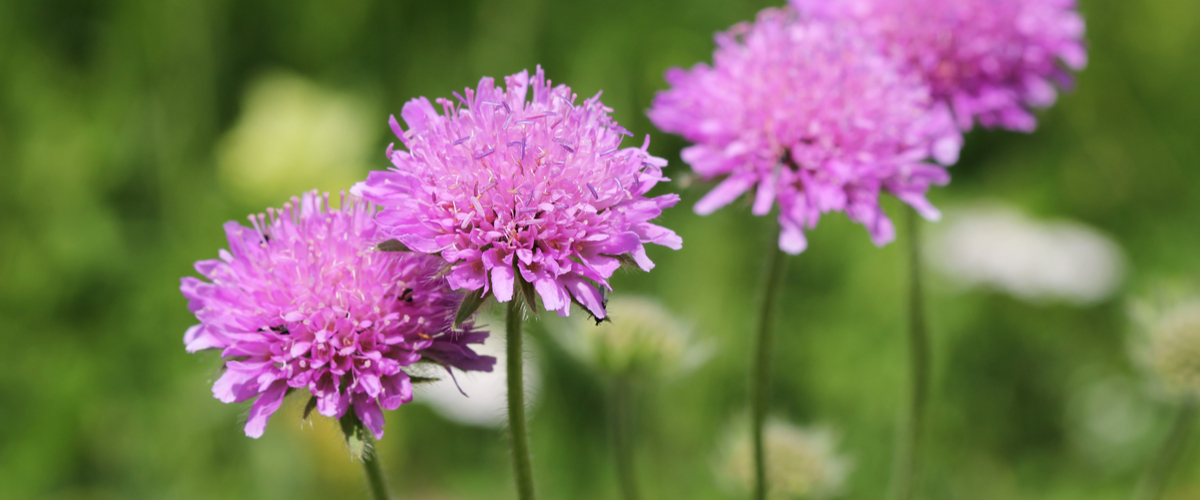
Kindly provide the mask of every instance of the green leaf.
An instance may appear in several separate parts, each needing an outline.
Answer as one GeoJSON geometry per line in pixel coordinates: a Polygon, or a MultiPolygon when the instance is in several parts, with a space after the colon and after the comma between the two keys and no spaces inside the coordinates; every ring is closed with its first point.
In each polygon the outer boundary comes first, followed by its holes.
{"type": "Polygon", "coordinates": [[[519,286],[520,294],[524,301],[529,313],[536,316],[537,312],[536,305],[536,299],[535,290],[533,284],[525,280],[518,270],[515,270],[515,279],[519,286]]]}
{"type": "Polygon", "coordinates": [[[409,375],[410,382],[415,385],[418,384],[430,383],[435,382],[441,379],[434,377],[424,377],[409,375]]]}
{"type": "Polygon", "coordinates": [[[615,258],[616,258],[621,265],[636,268],[640,268],[636,262],[630,254],[626,253],[627,254],[613,255],[609,256],[615,258]]]}
{"type": "Polygon", "coordinates": [[[317,406],[317,399],[315,396],[311,396],[306,405],[303,412],[302,420],[308,420],[311,413],[317,406]]]}
{"type": "Polygon", "coordinates": [[[377,245],[375,249],[379,251],[392,252],[411,252],[411,249],[397,239],[390,239],[377,245]]]}
{"type": "Polygon", "coordinates": [[[485,301],[485,296],[484,298],[482,289],[470,291],[466,293],[455,316],[454,327],[458,327],[462,323],[471,317],[485,301]]]}
{"type": "Polygon", "coordinates": [[[366,451],[367,443],[365,432],[365,428],[352,409],[350,409],[339,420],[339,422],[351,454],[354,459],[361,461],[366,451]]]}

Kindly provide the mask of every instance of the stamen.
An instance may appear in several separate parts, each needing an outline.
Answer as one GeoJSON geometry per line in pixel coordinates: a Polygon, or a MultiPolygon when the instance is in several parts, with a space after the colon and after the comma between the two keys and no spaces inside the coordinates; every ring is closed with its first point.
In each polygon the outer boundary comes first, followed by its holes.
{"type": "Polygon", "coordinates": [[[555,138],[554,141],[555,142],[562,147],[572,153],[575,153],[575,149],[569,145],[570,143],[563,139],[555,138]]]}

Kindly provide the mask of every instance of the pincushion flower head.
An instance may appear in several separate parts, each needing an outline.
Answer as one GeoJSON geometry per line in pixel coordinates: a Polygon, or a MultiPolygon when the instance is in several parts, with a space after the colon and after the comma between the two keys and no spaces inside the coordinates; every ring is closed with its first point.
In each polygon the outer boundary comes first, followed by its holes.
{"type": "MultiPolygon", "coordinates": [[[[838,450],[838,435],[829,427],[798,427],[773,418],[765,423],[765,454],[770,458],[767,472],[770,486],[766,496],[769,500],[822,499],[837,497],[844,491],[846,479],[853,467],[852,460],[838,450]]],[[[752,444],[741,426],[733,426],[718,460],[718,475],[731,491],[739,493],[752,490],[753,479],[752,444]]]]}
{"type": "Polygon", "coordinates": [[[1154,375],[1160,387],[1170,394],[1200,396],[1200,298],[1191,287],[1181,289],[1177,286],[1161,286],[1154,297],[1135,300],[1131,312],[1141,333],[1133,346],[1133,357],[1145,368],[1154,375]]]}
{"type": "Polygon", "coordinates": [[[672,231],[649,222],[680,199],[673,193],[650,198],[645,195],[661,180],[665,161],[647,154],[649,137],[641,147],[621,148],[622,137],[630,134],[613,120],[598,95],[576,105],[576,96],[566,85],[550,86],[540,67],[532,78],[526,71],[505,78],[505,88],[497,88],[492,78],[483,78],[475,89],[467,89],[453,101],[437,98],[442,114],[425,98],[413,99],[400,112],[408,130],[402,130],[393,116],[390,125],[404,147],[387,149],[393,169],[373,172],[352,191],[384,208],[376,218],[383,232],[416,252],[440,254],[450,266],[447,278],[454,289],[477,290],[484,298],[489,292],[503,303],[513,299],[515,281],[531,284],[546,308],[567,316],[571,303],[576,301],[598,318],[605,317],[603,290],[624,259],[647,271],[654,267],[643,246],[649,242],[678,250],[682,240],[672,231]]]}
{"type": "Polygon", "coordinates": [[[1087,55],[1083,37],[1086,25],[1076,9],[1076,0],[790,0],[806,16],[849,19],[860,25],[883,47],[901,57],[926,77],[936,98],[951,105],[960,126],[966,131],[976,121],[985,126],[1029,132],[1035,128],[1036,120],[1029,109],[1053,105],[1057,95],[1056,86],[1069,87],[1072,81],[1071,72],[1086,66],[1087,55]]]}
{"type": "Polygon", "coordinates": [[[724,177],[723,181],[696,204],[695,212],[707,215],[756,187],[752,212],[764,216],[779,202],[780,248],[793,255],[802,252],[808,244],[803,230],[814,228],[823,212],[840,211],[867,228],[874,243],[881,246],[894,238],[894,226],[878,205],[879,194],[884,189],[918,210],[925,218],[936,219],[939,214],[923,195],[930,186],[945,184],[950,178],[942,166],[926,161],[930,156],[945,165],[955,162],[962,140],[946,107],[935,105],[919,75],[905,70],[898,61],[876,50],[848,23],[802,21],[793,9],[762,10],[755,22],[739,24],[717,36],[712,66],[701,63],[688,70],[673,68],[665,76],[671,88],[658,94],[648,115],[660,129],[680,134],[696,144],[683,150],[682,156],[703,179],[724,177]]]}
{"type": "Polygon", "coordinates": [[[200,323],[188,329],[184,339],[188,352],[221,348],[225,371],[213,385],[213,396],[227,403],[255,399],[245,429],[246,435],[258,438],[288,391],[307,388],[315,399],[316,410],[324,416],[340,418],[350,410],[379,438],[383,433],[383,409],[394,409],[413,398],[411,381],[404,367],[423,360],[465,370],[491,371],[495,358],[474,354],[469,345],[481,343],[488,334],[474,330],[470,321],[452,329],[453,318],[462,300],[438,274],[443,266],[436,257],[372,249],[381,238],[373,219],[375,207],[354,197],[343,198],[340,209],[331,208],[327,197],[313,191],[277,210],[251,217],[252,229],[230,221],[225,227],[230,248],[219,252],[220,259],[196,262],[196,270],[209,281],[186,276],[180,288],[200,323]]]}
{"type": "Polygon", "coordinates": [[[588,321],[575,321],[552,330],[570,353],[603,375],[616,378],[625,377],[670,378],[687,373],[704,363],[710,356],[712,346],[695,338],[691,325],[678,318],[657,301],[648,298],[632,296],[616,296],[607,303],[610,319],[599,324],[588,321]]]}

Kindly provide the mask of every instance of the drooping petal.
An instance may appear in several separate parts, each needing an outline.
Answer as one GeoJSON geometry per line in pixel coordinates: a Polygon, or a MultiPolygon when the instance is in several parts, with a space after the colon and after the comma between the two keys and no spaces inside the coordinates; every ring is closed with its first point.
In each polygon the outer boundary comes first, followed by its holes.
{"type": "Polygon", "coordinates": [[[740,196],[754,185],[757,180],[753,175],[735,175],[723,181],[695,204],[694,211],[699,215],[707,215],[728,204],[740,196]]]}
{"type": "Polygon", "coordinates": [[[379,399],[381,406],[387,410],[394,410],[398,408],[403,404],[411,401],[413,397],[413,392],[410,377],[404,372],[400,372],[395,375],[382,377],[382,394],[379,399]]]}
{"type": "Polygon", "coordinates": [[[604,306],[604,297],[598,290],[585,279],[574,276],[568,276],[561,279],[565,287],[570,293],[572,297],[581,304],[597,319],[603,319],[607,316],[604,306]]]}
{"type": "Polygon", "coordinates": [[[262,436],[270,416],[280,407],[288,387],[286,381],[281,380],[273,383],[256,400],[250,410],[249,417],[244,430],[247,436],[257,439],[262,436]]]}
{"type": "Polygon", "coordinates": [[[376,439],[382,439],[384,433],[383,428],[385,424],[384,417],[379,405],[375,400],[361,393],[356,393],[353,399],[353,406],[355,414],[364,425],[368,429],[373,433],[376,439]]]}

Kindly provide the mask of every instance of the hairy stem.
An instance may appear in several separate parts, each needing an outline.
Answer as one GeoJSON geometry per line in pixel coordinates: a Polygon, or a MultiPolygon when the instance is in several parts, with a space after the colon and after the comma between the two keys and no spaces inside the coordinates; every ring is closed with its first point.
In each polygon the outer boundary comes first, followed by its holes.
{"type": "Polygon", "coordinates": [[[388,500],[389,497],[387,492],[377,454],[374,449],[369,449],[363,455],[363,463],[366,473],[369,486],[374,500],[388,500]]]}
{"type": "Polygon", "coordinates": [[[339,423],[349,449],[352,458],[361,459],[365,470],[369,487],[374,500],[385,500],[389,498],[381,469],[374,446],[374,441],[352,408],[339,418],[339,423]]]}
{"type": "Polygon", "coordinates": [[[635,419],[634,395],[631,381],[628,376],[620,376],[614,381],[611,398],[611,413],[610,421],[619,485],[624,500],[638,500],[640,496],[638,491],[634,463],[633,423],[635,419]]]}
{"type": "Polygon", "coordinates": [[[768,266],[763,280],[764,288],[750,375],[751,414],[751,425],[754,459],[754,476],[753,499],[764,500],[768,489],[766,470],[763,428],[769,404],[770,356],[773,324],[780,286],[783,280],[787,255],[778,249],[777,236],[770,241],[771,249],[768,266]]]}
{"type": "Polygon", "coordinates": [[[907,419],[902,421],[902,427],[898,435],[891,485],[892,489],[890,496],[891,500],[909,500],[913,498],[920,470],[921,440],[930,375],[930,348],[925,320],[921,273],[921,250],[919,232],[920,216],[910,206],[907,210],[907,241],[909,249],[909,290],[908,301],[909,313],[910,397],[907,419]]]}
{"type": "Polygon", "coordinates": [[[534,492],[526,424],[523,375],[522,320],[519,301],[515,296],[508,304],[506,324],[507,366],[507,389],[509,426],[514,472],[519,500],[534,500],[534,492]]]}
{"type": "Polygon", "coordinates": [[[1134,500],[1156,500],[1160,497],[1168,482],[1172,468],[1182,452],[1188,436],[1196,418],[1197,410],[1197,397],[1188,395],[1183,401],[1179,409],[1174,423],[1166,439],[1155,457],[1139,482],[1134,494],[1134,500]]]}

